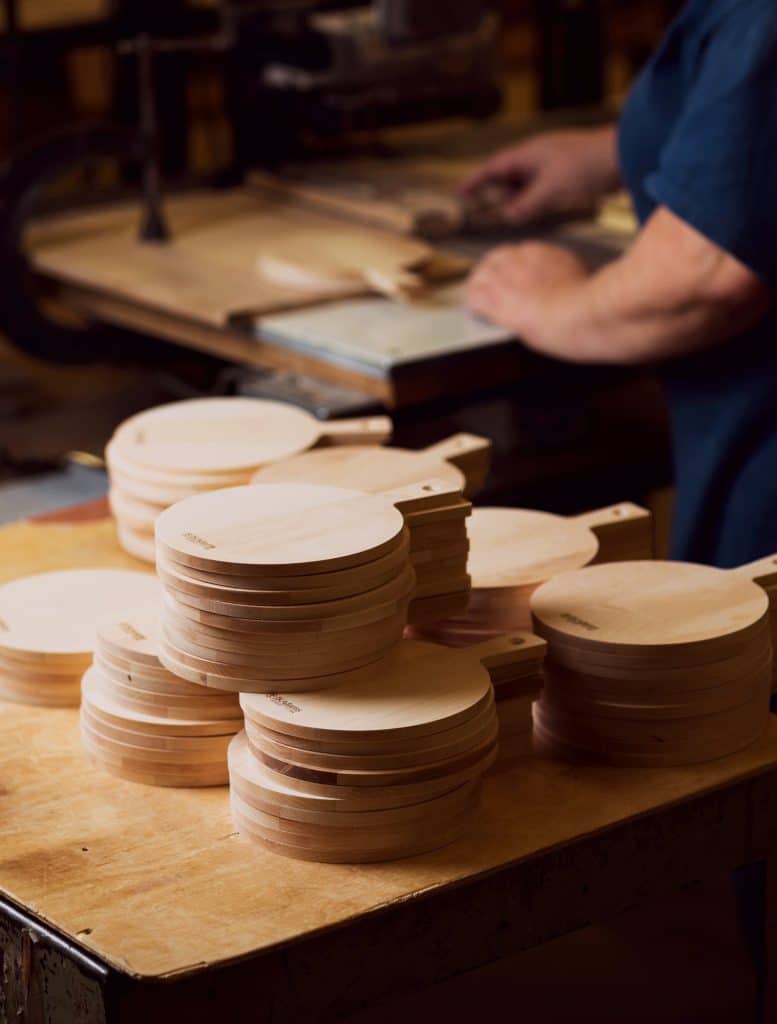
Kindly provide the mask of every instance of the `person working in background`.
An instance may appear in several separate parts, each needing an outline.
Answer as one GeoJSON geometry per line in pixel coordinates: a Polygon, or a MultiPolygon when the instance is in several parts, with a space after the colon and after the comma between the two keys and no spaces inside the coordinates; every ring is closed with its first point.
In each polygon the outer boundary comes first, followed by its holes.
{"type": "Polygon", "coordinates": [[[657,362],[666,389],[672,424],[677,492],[671,557],[729,568],[777,551],[777,315],[772,288],[777,282],[777,3],[773,0],[689,0],[633,88],[617,127],[540,135],[490,158],[462,186],[466,194],[497,183],[506,189],[505,218],[519,226],[553,215],[578,212],[624,183],[631,193],[642,227],[636,241],[621,258],[593,274],[571,253],[552,244],[530,243],[496,248],[475,268],[467,287],[471,310],[512,330],[528,347],[552,357],[583,363],[632,364],[657,362]]]}

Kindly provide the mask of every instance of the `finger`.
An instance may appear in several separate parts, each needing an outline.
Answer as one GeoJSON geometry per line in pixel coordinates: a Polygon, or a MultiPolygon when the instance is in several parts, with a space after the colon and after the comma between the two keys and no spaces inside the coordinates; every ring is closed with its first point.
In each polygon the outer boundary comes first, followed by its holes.
{"type": "Polygon", "coordinates": [[[519,150],[504,150],[491,157],[463,179],[458,188],[459,193],[465,195],[474,193],[489,183],[500,183],[518,179],[530,173],[530,168],[519,150]]]}
{"type": "Polygon", "coordinates": [[[515,226],[521,226],[540,220],[549,214],[551,206],[551,198],[546,186],[539,182],[533,182],[508,201],[503,207],[502,212],[504,219],[515,226]]]}

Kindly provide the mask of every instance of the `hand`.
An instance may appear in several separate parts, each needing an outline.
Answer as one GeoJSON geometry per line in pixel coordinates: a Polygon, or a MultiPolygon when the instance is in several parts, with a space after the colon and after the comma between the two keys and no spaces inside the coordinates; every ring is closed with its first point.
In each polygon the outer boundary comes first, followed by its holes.
{"type": "Polygon", "coordinates": [[[576,287],[589,279],[589,272],[581,261],[566,249],[548,243],[531,243],[498,247],[485,256],[472,273],[467,284],[467,304],[472,311],[510,330],[531,348],[545,348],[544,339],[561,328],[573,305],[576,287]]]}
{"type": "Polygon", "coordinates": [[[511,224],[522,225],[549,217],[590,212],[602,196],[616,188],[619,180],[614,127],[602,129],[577,131],[560,131],[541,134],[495,154],[465,180],[459,189],[463,195],[476,197],[490,189],[498,188],[504,193],[499,202],[503,219],[511,224]]]}

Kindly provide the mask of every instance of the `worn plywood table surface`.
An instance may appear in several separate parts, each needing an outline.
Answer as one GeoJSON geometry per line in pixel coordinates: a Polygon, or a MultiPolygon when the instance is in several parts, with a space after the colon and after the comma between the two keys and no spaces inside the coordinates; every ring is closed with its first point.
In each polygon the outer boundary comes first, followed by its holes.
{"type": "MultiPolygon", "coordinates": [[[[251,1011],[252,1021],[337,1020],[347,1012],[392,993],[436,981],[538,943],[704,875],[770,859],[777,825],[777,721],[758,744],[736,756],[706,765],[659,771],[630,771],[567,765],[533,756],[526,742],[504,741],[507,752],[486,781],[484,802],[471,835],[442,851],[394,863],[365,866],[321,865],[285,860],[247,844],[231,824],[226,788],[207,791],[155,789],[118,780],[91,767],[79,748],[77,712],[3,705],[0,709],[0,926],[12,1008],[39,999],[49,1021],[210,1020],[251,1011]]],[[[79,524],[15,524],[0,531],[0,579],[64,564],[120,564],[111,524],[100,520],[79,524]]],[[[772,914],[759,923],[771,930],[772,914]]]]}

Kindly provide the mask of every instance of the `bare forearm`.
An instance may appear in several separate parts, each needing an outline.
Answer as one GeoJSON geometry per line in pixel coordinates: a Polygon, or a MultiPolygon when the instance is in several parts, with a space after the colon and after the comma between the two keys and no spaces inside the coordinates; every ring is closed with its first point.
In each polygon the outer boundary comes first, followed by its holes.
{"type": "Polygon", "coordinates": [[[590,276],[560,284],[554,294],[548,294],[541,310],[527,322],[523,337],[529,347],[559,358],[592,363],[639,363],[680,356],[718,343],[741,332],[764,315],[772,300],[769,291],[751,272],[685,225],[683,231],[667,220],[672,215],[660,210],[630,251],[614,263],[590,276]]]}

